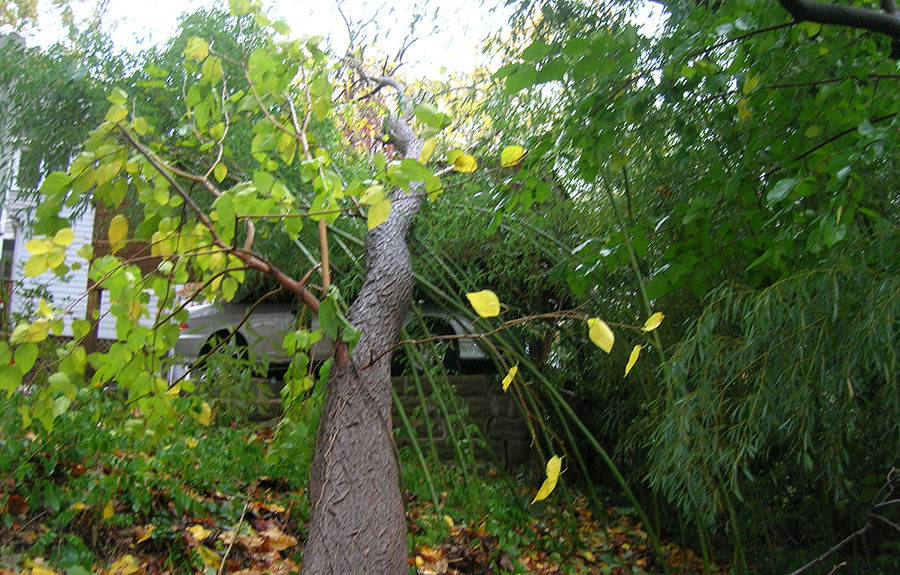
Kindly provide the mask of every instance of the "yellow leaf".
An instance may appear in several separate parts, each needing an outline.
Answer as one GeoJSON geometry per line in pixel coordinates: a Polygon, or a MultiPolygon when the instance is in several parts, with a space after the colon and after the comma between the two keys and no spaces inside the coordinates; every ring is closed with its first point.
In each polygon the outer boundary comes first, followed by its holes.
{"type": "Polygon", "coordinates": [[[655,330],[662,322],[664,318],[664,314],[660,312],[656,312],[646,321],[641,330],[645,332],[649,332],[655,330]]]}
{"type": "Polygon", "coordinates": [[[446,525],[451,528],[455,525],[454,521],[450,515],[443,515],[443,520],[446,525]]]}
{"type": "Polygon", "coordinates": [[[196,549],[204,564],[210,567],[220,567],[221,556],[215,551],[203,545],[199,545],[196,549]]]}
{"type": "Polygon", "coordinates": [[[556,486],[557,481],[548,479],[546,479],[539,490],[532,502],[532,504],[542,500],[546,499],[556,486]]]}
{"type": "Polygon", "coordinates": [[[71,244],[74,240],[75,236],[74,231],[70,228],[65,228],[58,231],[52,240],[55,245],[60,246],[67,246],[71,244]]]}
{"type": "Polygon", "coordinates": [[[522,146],[514,145],[504,147],[501,153],[501,167],[507,168],[508,167],[512,167],[520,163],[524,155],[524,149],[522,146]]]}
{"type": "Polygon", "coordinates": [[[31,575],[58,575],[56,571],[39,566],[34,566],[31,571],[31,575]]]}
{"type": "Polygon", "coordinates": [[[590,563],[592,563],[596,562],[596,556],[590,551],[584,551],[580,553],[582,554],[581,555],[584,559],[590,563]]]}
{"type": "Polygon", "coordinates": [[[42,298],[39,303],[39,313],[47,319],[52,319],[54,315],[52,308],[48,305],[44,299],[42,298]]]}
{"type": "Polygon", "coordinates": [[[199,61],[204,61],[209,54],[209,45],[207,41],[201,38],[194,36],[189,39],[184,54],[188,58],[192,58],[199,61]]]}
{"type": "Polygon", "coordinates": [[[552,456],[548,462],[546,466],[546,472],[549,479],[556,481],[558,477],[561,472],[561,466],[562,458],[558,456],[552,456]]]}
{"type": "Polygon", "coordinates": [[[120,214],[112,219],[109,226],[108,235],[111,253],[114,254],[125,245],[124,241],[127,236],[128,228],[128,222],[126,218],[120,214]]]}
{"type": "Polygon", "coordinates": [[[103,519],[106,520],[114,516],[115,512],[112,500],[110,500],[104,508],[102,514],[103,519]]]}
{"type": "Polygon", "coordinates": [[[186,445],[190,448],[194,448],[195,447],[199,444],[199,440],[195,438],[186,438],[185,441],[186,445]]]}
{"type": "Polygon", "coordinates": [[[148,128],[147,122],[145,118],[141,117],[136,117],[132,123],[132,127],[137,134],[141,136],[146,135],[148,128]]]}
{"type": "Polygon", "coordinates": [[[742,90],[744,95],[750,94],[756,87],[759,83],[761,77],[757,75],[753,77],[746,80],[742,90]]]}
{"type": "Polygon", "coordinates": [[[469,173],[474,172],[477,168],[477,161],[473,156],[463,153],[458,155],[453,161],[455,171],[462,173],[469,173]]]}
{"type": "Polygon", "coordinates": [[[46,262],[49,269],[54,269],[59,266],[63,264],[65,260],[65,249],[61,247],[56,247],[46,254],[46,262]]]}
{"type": "Polygon", "coordinates": [[[45,238],[35,238],[25,243],[25,247],[28,252],[33,255],[40,255],[45,254],[51,250],[55,245],[49,240],[45,238]]]}
{"type": "Polygon", "coordinates": [[[127,117],[128,112],[128,108],[126,106],[119,104],[111,106],[104,119],[114,123],[119,122],[123,120],[127,117]]]}
{"type": "Polygon", "coordinates": [[[71,505],[70,509],[71,509],[75,511],[81,511],[87,508],[86,504],[82,502],[76,502],[71,505]]]}
{"type": "Polygon", "coordinates": [[[134,556],[126,554],[111,565],[109,569],[105,571],[105,575],[137,575],[145,572],[140,566],[134,556]]]}
{"type": "Polygon", "coordinates": [[[607,324],[598,318],[589,318],[587,322],[589,329],[589,336],[592,342],[607,353],[610,353],[615,341],[614,334],[607,324]]]}
{"type": "Polygon", "coordinates": [[[376,185],[368,188],[364,191],[359,201],[363,205],[373,205],[384,199],[384,187],[380,185],[376,185]]]}
{"type": "Polygon", "coordinates": [[[739,101],[737,105],[737,113],[740,121],[743,122],[752,116],[752,110],[747,107],[749,101],[745,98],[739,101]]]}
{"type": "Polygon", "coordinates": [[[210,425],[212,417],[212,412],[210,404],[206,401],[203,401],[200,413],[193,414],[194,419],[200,423],[201,425],[208,426],[210,425]]]}
{"type": "Polygon", "coordinates": [[[482,290],[484,291],[467,293],[466,296],[473,308],[479,316],[483,318],[496,317],[500,312],[500,304],[498,296],[490,290],[482,290]]]}
{"type": "Polygon", "coordinates": [[[511,368],[506,376],[502,381],[502,388],[505,393],[515,377],[518,369],[518,363],[511,368]]]}
{"type": "Polygon", "coordinates": [[[548,462],[546,468],[547,477],[543,484],[536,495],[532,503],[546,499],[556,486],[561,469],[561,463],[562,459],[558,456],[552,456],[548,462]]]}
{"type": "Polygon", "coordinates": [[[295,546],[298,542],[296,538],[288,534],[284,533],[281,529],[276,526],[272,526],[264,531],[260,532],[260,535],[266,539],[270,548],[277,551],[282,551],[291,547],[295,546]]]}
{"type": "Polygon", "coordinates": [[[142,303],[138,300],[131,300],[128,304],[128,312],[129,318],[135,321],[142,315],[143,307],[142,303]]]}
{"type": "Polygon", "coordinates": [[[434,151],[436,146],[436,140],[432,138],[425,142],[419,156],[419,162],[424,165],[428,162],[434,151]]]}
{"type": "Polygon", "coordinates": [[[369,230],[373,229],[388,219],[391,209],[391,201],[388,199],[383,199],[371,206],[368,213],[367,225],[369,230]]]}
{"type": "Polygon", "coordinates": [[[211,535],[212,535],[212,531],[206,528],[199,524],[196,524],[186,529],[196,541],[200,542],[206,539],[211,535]]]}
{"type": "Polygon", "coordinates": [[[137,539],[136,543],[141,543],[149,539],[154,531],[156,526],[152,524],[145,525],[142,530],[143,534],[137,539]]]}
{"type": "Polygon", "coordinates": [[[630,355],[628,362],[626,366],[625,374],[626,378],[627,376],[639,357],[642,346],[640,345],[635,345],[630,355]]]}
{"type": "Polygon", "coordinates": [[[46,272],[49,268],[47,261],[47,256],[43,254],[31,256],[26,262],[24,266],[24,272],[27,277],[36,277],[46,272]]]}

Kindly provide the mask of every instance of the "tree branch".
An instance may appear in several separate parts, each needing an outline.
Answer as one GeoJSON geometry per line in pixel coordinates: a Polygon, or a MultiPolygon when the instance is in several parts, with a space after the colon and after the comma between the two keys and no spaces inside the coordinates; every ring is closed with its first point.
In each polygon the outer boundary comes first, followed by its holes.
{"type": "Polygon", "coordinates": [[[884,12],[871,9],[845,5],[832,2],[819,2],[812,0],[779,0],[780,4],[798,21],[808,21],[822,24],[835,25],[867,30],[886,35],[896,40],[900,40],[900,17],[897,13],[895,0],[883,0],[881,4],[884,12]]]}
{"type": "Polygon", "coordinates": [[[251,269],[268,276],[285,289],[295,294],[302,302],[310,307],[317,314],[320,302],[306,287],[303,283],[297,281],[253,252],[243,249],[238,249],[222,241],[215,229],[213,223],[194,201],[187,192],[141,143],[135,140],[121,124],[116,124],[117,128],[130,145],[140,152],[163,177],[169,182],[195,214],[200,221],[211,233],[213,240],[213,244],[225,252],[235,256],[251,269]]]}

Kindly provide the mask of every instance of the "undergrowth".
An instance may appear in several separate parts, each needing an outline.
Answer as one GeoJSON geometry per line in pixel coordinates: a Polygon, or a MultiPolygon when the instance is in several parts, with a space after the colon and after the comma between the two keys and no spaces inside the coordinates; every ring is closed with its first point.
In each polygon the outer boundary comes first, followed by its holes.
{"type": "MultiPolygon", "coordinates": [[[[77,406],[61,416],[52,434],[22,430],[14,396],[0,401],[0,574],[15,573],[81,575],[87,573],[290,573],[298,571],[309,508],[305,490],[311,451],[308,445],[286,458],[283,441],[277,445],[283,456],[271,457],[274,430],[220,417],[208,428],[187,417],[167,436],[152,442],[147,438],[130,436],[108,422],[121,420],[121,402],[96,389],[77,399],[77,406]]],[[[537,477],[510,477],[484,470],[467,482],[458,466],[446,465],[430,469],[431,484],[438,487],[439,499],[434,501],[415,457],[401,450],[411,553],[411,573],[655,573],[657,566],[641,526],[614,508],[607,508],[610,518],[595,519],[586,499],[561,490],[557,498],[531,506],[537,477]]],[[[670,565],[696,569],[697,558],[670,545],[670,565]]]]}

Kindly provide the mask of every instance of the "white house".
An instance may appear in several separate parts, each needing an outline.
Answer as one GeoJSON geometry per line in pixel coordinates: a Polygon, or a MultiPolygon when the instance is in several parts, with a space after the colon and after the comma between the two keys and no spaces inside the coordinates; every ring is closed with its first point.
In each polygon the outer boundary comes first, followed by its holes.
{"type": "MultiPolygon", "coordinates": [[[[93,244],[95,212],[90,206],[75,214],[66,208],[60,215],[64,217],[73,216],[71,220],[75,239],[67,251],[66,263],[72,270],[60,279],[49,272],[34,278],[25,277],[23,268],[30,255],[23,245],[32,238],[32,214],[39,197],[21,197],[17,182],[21,141],[17,141],[10,122],[14,113],[6,97],[11,87],[0,88],[0,255],[0,298],[2,307],[0,322],[14,320],[17,316],[31,314],[42,297],[55,307],[68,310],[63,336],[71,336],[71,318],[85,319],[87,314],[88,262],[75,254],[80,246],[93,244]]],[[[98,340],[115,340],[115,320],[106,313],[109,301],[101,293],[100,317],[98,340]]],[[[16,34],[0,35],[0,50],[11,41],[24,47],[24,40],[16,34]]],[[[151,296],[150,309],[151,318],[156,310],[155,301],[151,296]]],[[[4,329],[11,329],[12,325],[3,325],[4,329]]],[[[145,318],[146,325],[152,320],[145,318]]]]}

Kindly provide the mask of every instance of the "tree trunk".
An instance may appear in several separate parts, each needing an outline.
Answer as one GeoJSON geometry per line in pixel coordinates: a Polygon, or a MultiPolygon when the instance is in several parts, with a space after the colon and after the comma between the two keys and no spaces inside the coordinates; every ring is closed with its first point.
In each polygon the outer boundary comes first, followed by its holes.
{"type": "MultiPolygon", "coordinates": [[[[408,549],[404,510],[399,485],[399,467],[392,433],[390,355],[386,355],[370,367],[360,370],[397,341],[412,293],[412,271],[406,240],[411,219],[418,211],[421,199],[414,189],[410,195],[398,190],[392,200],[391,213],[386,221],[367,233],[365,241],[366,269],[364,284],[349,313],[349,321],[361,331],[361,338],[350,357],[338,352],[329,380],[310,476],[309,491],[312,509],[302,571],[304,575],[350,575],[354,574],[403,575],[408,574],[408,549]]],[[[418,158],[422,143],[402,118],[389,121],[389,133],[396,146],[408,157],[418,158]]]]}

